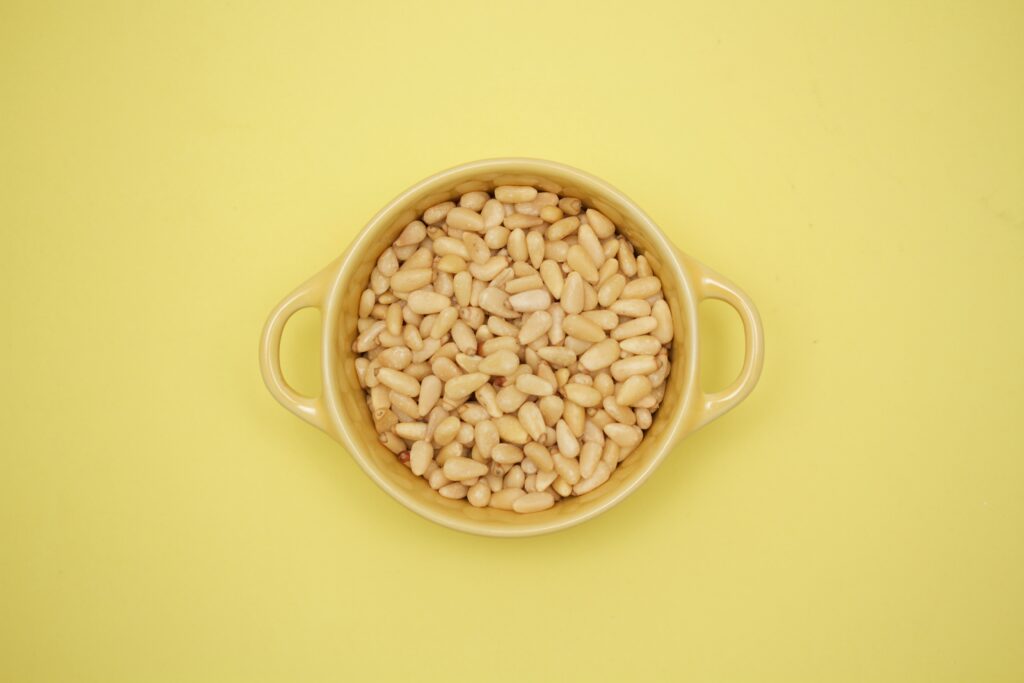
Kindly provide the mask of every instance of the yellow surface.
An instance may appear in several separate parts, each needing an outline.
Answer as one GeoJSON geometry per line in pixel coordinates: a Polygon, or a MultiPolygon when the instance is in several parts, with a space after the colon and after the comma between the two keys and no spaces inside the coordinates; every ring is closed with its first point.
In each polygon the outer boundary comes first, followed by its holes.
{"type": "MultiPolygon", "coordinates": [[[[6,1],[0,8],[0,269],[2,329],[0,464],[0,681],[644,680],[649,681],[1009,681],[1024,678],[1024,124],[1024,7],[1019,3],[481,3],[47,3],[6,1]],[[279,408],[256,372],[256,340],[265,315],[284,293],[341,251],[371,214],[406,186],[448,165],[499,154],[541,156],[576,165],[612,182],[643,206],[682,248],[733,279],[759,303],[769,352],[761,385],[740,408],[688,439],[641,490],[601,518],[553,536],[508,541],[462,535],[421,520],[378,490],[335,443],[279,408]]],[[[301,387],[314,377],[316,323],[306,318],[287,331],[289,371],[301,387]]],[[[738,364],[734,324],[716,315],[704,338],[723,347],[711,373],[723,384],[738,364]]]]}

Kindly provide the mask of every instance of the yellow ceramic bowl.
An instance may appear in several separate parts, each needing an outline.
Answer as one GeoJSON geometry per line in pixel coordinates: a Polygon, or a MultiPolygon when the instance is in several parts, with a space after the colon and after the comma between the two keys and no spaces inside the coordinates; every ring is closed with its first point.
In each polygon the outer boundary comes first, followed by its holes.
{"type": "Polygon", "coordinates": [[[291,293],[270,313],[260,341],[261,372],[271,393],[286,408],[344,445],[369,477],[402,504],[426,518],[457,530],[491,536],[527,536],[563,529],[605,512],[636,489],[684,436],[730,410],[752,391],[763,364],[763,333],[758,313],[749,298],[728,280],[679,251],[641,209],[610,185],[575,168],[544,160],[509,158],[472,162],[435,174],[402,193],[373,217],[344,254],[291,293]],[[491,190],[497,185],[529,185],[576,198],[606,214],[647,258],[661,281],[674,318],[675,334],[671,352],[672,367],[664,400],[640,446],[620,465],[605,484],[583,496],[564,499],[546,511],[527,514],[471,506],[468,502],[444,499],[413,474],[379,443],[363,393],[356,377],[351,346],[356,333],[358,301],[377,258],[407,224],[428,207],[473,190],[491,190]],[[705,299],[720,299],[737,309],[745,330],[745,357],[739,377],[725,390],[712,394],[702,393],[699,375],[698,304],[705,299]],[[278,354],[282,330],[290,316],[304,307],[317,307],[322,315],[322,395],[318,398],[299,395],[283,378],[278,354]]]}

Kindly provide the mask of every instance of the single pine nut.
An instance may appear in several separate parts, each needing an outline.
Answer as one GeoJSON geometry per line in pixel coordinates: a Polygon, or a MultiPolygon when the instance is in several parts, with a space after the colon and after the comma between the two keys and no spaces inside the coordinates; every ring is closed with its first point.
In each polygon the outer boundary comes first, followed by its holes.
{"type": "Polygon", "coordinates": [[[618,389],[615,396],[615,402],[622,406],[633,406],[641,399],[650,394],[653,389],[651,381],[645,375],[635,375],[626,379],[618,389]]]}
{"type": "Polygon", "coordinates": [[[547,229],[546,236],[547,240],[551,242],[561,240],[577,231],[580,225],[580,220],[575,216],[569,216],[554,223],[547,229]]]}
{"type": "Polygon", "coordinates": [[[620,352],[620,345],[615,339],[605,339],[590,347],[584,352],[580,358],[580,365],[587,370],[593,372],[608,367],[619,358],[620,352]]]}
{"type": "Polygon", "coordinates": [[[565,279],[560,300],[561,307],[566,314],[577,314],[582,312],[584,303],[583,280],[581,274],[573,270],[565,279]]]}
{"type": "Polygon", "coordinates": [[[489,375],[478,372],[458,376],[446,381],[444,389],[444,396],[449,399],[454,400],[464,399],[486,383],[489,379],[489,375]]]}
{"type": "Polygon", "coordinates": [[[622,382],[631,377],[637,375],[647,375],[654,372],[658,369],[658,364],[655,356],[645,355],[633,356],[617,361],[611,365],[610,370],[612,377],[618,382],[622,382]]]}
{"type": "MultiPolygon", "coordinates": [[[[531,274],[513,279],[506,283],[504,287],[505,291],[511,295],[537,289],[544,287],[543,281],[539,275],[535,274],[531,274]]],[[[517,263],[516,265],[522,265],[517,263]]]]}
{"type": "Polygon", "coordinates": [[[673,324],[670,310],[667,302],[663,300],[659,300],[654,303],[652,307],[652,316],[657,322],[657,326],[652,332],[652,336],[665,345],[669,344],[673,338],[673,324]]]}
{"type": "Polygon", "coordinates": [[[426,436],[427,424],[423,422],[401,422],[393,426],[394,433],[403,439],[410,441],[424,440],[426,436]]]}
{"type": "Polygon", "coordinates": [[[555,261],[551,260],[544,260],[541,264],[539,270],[543,282],[552,296],[556,299],[560,298],[564,284],[564,278],[561,269],[555,261]]]}
{"type": "Polygon", "coordinates": [[[463,207],[456,207],[449,210],[445,218],[447,225],[451,228],[459,230],[478,232],[484,231],[484,221],[480,214],[471,209],[463,207]]]}
{"type": "Polygon", "coordinates": [[[528,257],[528,253],[525,234],[522,229],[514,229],[509,235],[507,247],[508,255],[515,261],[526,261],[528,257]]]}
{"type": "Polygon", "coordinates": [[[603,282],[598,290],[598,301],[601,306],[609,307],[616,302],[622,293],[626,283],[626,279],[623,275],[616,273],[603,282]]]}
{"type": "Polygon", "coordinates": [[[383,276],[389,278],[397,272],[399,267],[398,260],[393,248],[388,248],[379,256],[376,264],[379,271],[383,276]]]}
{"type": "Polygon", "coordinates": [[[424,315],[437,313],[446,308],[450,305],[450,298],[435,292],[430,292],[423,290],[419,290],[411,292],[408,299],[408,306],[416,313],[424,315]]]}
{"type": "Polygon", "coordinates": [[[513,385],[507,385],[497,392],[496,403],[500,414],[516,412],[519,408],[528,398],[526,394],[522,392],[513,385]]]}
{"type": "Polygon", "coordinates": [[[584,409],[580,406],[571,401],[565,400],[563,410],[563,418],[574,434],[578,437],[582,435],[584,427],[585,415],[584,409]]]}
{"type": "Polygon", "coordinates": [[[359,335],[354,343],[354,350],[359,353],[364,353],[378,346],[378,336],[385,330],[386,324],[384,321],[376,321],[367,328],[363,333],[359,335]]]}
{"type": "MultiPolygon", "coordinates": [[[[487,229],[489,234],[491,230],[501,225],[505,215],[501,202],[495,199],[489,199],[484,205],[481,210],[481,216],[487,229]]],[[[493,249],[498,247],[488,244],[493,249]]],[[[505,233],[507,236],[507,229],[505,233]]]]}
{"type": "Polygon", "coordinates": [[[479,304],[482,309],[490,314],[505,318],[513,318],[518,315],[509,305],[509,297],[504,291],[495,287],[486,287],[481,293],[479,299],[479,304]]]}
{"type": "Polygon", "coordinates": [[[638,355],[653,355],[658,353],[663,347],[661,343],[651,335],[642,335],[623,340],[620,343],[622,350],[638,355]]]}
{"type": "Polygon", "coordinates": [[[570,349],[559,346],[546,346],[537,350],[538,355],[544,360],[556,366],[563,367],[568,366],[577,361],[576,353],[570,349]]]}
{"type": "Polygon", "coordinates": [[[653,295],[661,291],[661,282],[657,277],[651,276],[646,277],[640,277],[629,282],[625,286],[621,296],[625,299],[644,299],[653,295]]]}
{"type": "Polygon", "coordinates": [[[377,377],[380,383],[400,394],[410,397],[416,397],[420,389],[420,383],[414,378],[404,372],[390,368],[383,367],[378,370],[377,377]]]}
{"type": "Polygon", "coordinates": [[[557,451],[553,456],[553,462],[555,470],[561,478],[571,486],[578,482],[580,478],[579,464],[575,459],[566,457],[557,451]]]}
{"type": "Polygon", "coordinates": [[[602,450],[602,445],[592,442],[588,442],[582,446],[579,457],[580,471],[580,475],[584,480],[590,477],[601,460],[602,450]]]}
{"type": "Polygon", "coordinates": [[[566,398],[574,403],[586,408],[594,407],[600,404],[603,398],[600,392],[595,388],[578,383],[572,382],[565,385],[562,389],[566,398]]]}
{"type": "Polygon", "coordinates": [[[635,318],[649,316],[651,313],[651,306],[645,299],[620,299],[610,306],[610,310],[618,315],[635,318]]]}
{"type": "Polygon", "coordinates": [[[564,420],[560,420],[556,425],[555,429],[556,433],[556,442],[560,453],[564,456],[571,458],[576,457],[580,451],[580,445],[576,435],[573,434],[564,420]]]}
{"type": "Polygon", "coordinates": [[[519,497],[513,501],[513,511],[520,513],[528,513],[541,511],[549,508],[554,505],[554,498],[549,492],[532,492],[519,497]]]}
{"type": "Polygon", "coordinates": [[[549,293],[546,289],[533,289],[515,294],[508,298],[508,302],[512,309],[519,312],[529,312],[545,310],[551,305],[551,297],[549,293]]]}
{"type": "Polygon", "coordinates": [[[410,465],[412,472],[418,476],[423,475],[433,458],[433,448],[427,441],[421,440],[414,442],[410,450],[410,465]]]}
{"type": "Polygon", "coordinates": [[[533,396],[548,396],[554,394],[554,387],[548,382],[538,376],[530,374],[518,376],[515,381],[515,387],[525,394],[533,396]]]}
{"type": "Polygon", "coordinates": [[[558,201],[558,206],[564,213],[575,216],[580,213],[582,207],[582,203],[580,199],[569,197],[563,197],[558,201]]]}
{"type": "Polygon", "coordinates": [[[547,447],[537,442],[530,442],[525,445],[523,449],[525,455],[540,471],[549,472],[553,470],[553,461],[550,453],[547,447]]]}
{"type": "MultiPolygon", "coordinates": [[[[604,410],[611,418],[608,422],[614,421],[629,426],[636,424],[636,417],[632,410],[625,404],[620,404],[615,396],[609,396],[604,398],[601,404],[604,410]]],[[[588,425],[597,423],[587,421],[588,425]]],[[[602,430],[601,437],[603,441],[603,431],[602,430]]]]}
{"type": "Polygon", "coordinates": [[[527,345],[539,339],[546,334],[551,327],[552,323],[552,315],[545,310],[533,312],[524,322],[518,332],[518,341],[522,344],[527,345]]]}
{"type": "Polygon", "coordinates": [[[395,242],[395,246],[400,247],[413,246],[419,244],[426,236],[426,226],[420,220],[414,220],[405,227],[395,242]]]}
{"type": "Polygon", "coordinates": [[[603,248],[593,229],[590,225],[582,225],[579,229],[577,235],[579,245],[587,255],[595,267],[599,269],[605,263],[605,258],[603,248]]]}
{"type": "Polygon", "coordinates": [[[588,223],[592,228],[598,238],[605,239],[613,236],[615,231],[615,226],[609,219],[600,212],[594,209],[588,209],[586,212],[588,223]]]}
{"type": "Polygon", "coordinates": [[[512,375],[519,366],[519,359],[516,353],[508,350],[499,350],[485,357],[478,365],[478,371],[493,376],[499,376],[506,377],[512,375]]]}
{"type": "Polygon", "coordinates": [[[640,278],[645,278],[653,275],[652,269],[648,261],[644,255],[639,255],[637,258],[637,276],[640,278]]]}
{"type": "Polygon", "coordinates": [[[503,225],[511,230],[523,230],[543,224],[543,220],[539,216],[531,215],[527,215],[519,213],[513,213],[504,217],[503,225]]]}
{"type": "Polygon", "coordinates": [[[512,204],[524,202],[529,202],[535,199],[538,193],[535,188],[528,186],[499,186],[494,189],[494,196],[499,202],[512,204]]]}
{"type": "Polygon", "coordinates": [[[468,490],[466,486],[460,483],[452,483],[441,487],[438,491],[443,497],[457,500],[465,497],[468,490]]]}
{"type": "Polygon", "coordinates": [[[503,510],[513,510],[513,504],[519,498],[527,494],[521,489],[501,489],[491,495],[489,503],[490,507],[503,510]]]}
{"type": "Polygon", "coordinates": [[[430,207],[425,210],[423,214],[423,221],[428,225],[435,225],[443,221],[451,209],[455,207],[454,202],[448,201],[430,207]]]}
{"type": "Polygon", "coordinates": [[[513,465],[506,474],[503,480],[503,484],[504,488],[513,489],[519,489],[523,488],[525,481],[525,474],[519,465],[513,465]]]}
{"type": "Polygon", "coordinates": [[[559,397],[554,395],[541,398],[538,402],[538,406],[548,427],[553,427],[562,416],[564,407],[563,400],[559,397]]]}
{"type": "Polygon", "coordinates": [[[603,329],[591,320],[580,315],[567,315],[563,323],[563,330],[569,335],[588,342],[594,343],[599,342],[607,337],[603,329]]]}
{"type": "Polygon", "coordinates": [[[573,493],[576,495],[582,495],[591,491],[603,484],[610,478],[611,470],[603,461],[597,463],[593,474],[589,477],[582,479],[573,486],[573,493]]]}
{"type": "Polygon", "coordinates": [[[444,476],[453,481],[462,481],[468,479],[477,478],[486,475],[489,470],[487,465],[465,457],[451,457],[443,465],[444,476]]]}
{"type": "Polygon", "coordinates": [[[499,443],[500,437],[494,422],[489,419],[485,419],[476,423],[474,430],[475,443],[479,447],[481,452],[485,457],[490,458],[492,450],[499,443]]]}
{"type": "Polygon", "coordinates": [[[555,223],[563,217],[563,211],[556,206],[546,206],[540,209],[540,217],[546,222],[551,223],[555,223]]]}
{"type": "Polygon", "coordinates": [[[567,254],[566,260],[570,268],[579,274],[586,282],[593,283],[598,283],[598,271],[596,266],[584,248],[577,244],[570,247],[567,254]]]}
{"type": "Polygon", "coordinates": [[[446,446],[454,441],[461,426],[461,422],[457,416],[448,416],[441,421],[434,430],[432,437],[434,442],[440,447],[446,446]]]}
{"type": "Polygon", "coordinates": [[[484,481],[479,481],[469,488],[467,494],[467,499],[471,505],[478,508],[487,506],[490,500],[492,494],[488,484],[484,481]]]}
{"type": "Polygon", "coordinates": [[[640,317],[620,325],[610,333],[612,338],[620,341],[635,336],[645,335],[653,331],[657,326],[657,321],[652,316],[640,317]]]}
{"type": "Polygon", "coordinates": [[[429,375],[421,379],[417,413],[419,417],[425,417],[433,408],[437,403],[440,398],[443,385],[442,381],[437,377],[433,375],[429,375]]]}
{"type": "Polygon", "coordinates": [[[536,402],[531,401],[524,403],[519,409],[517,415],[519,422],[535,441],[542,443],[545,441],[546,427],[543,417],[538,407],[536,402]]]}
{"type": "Polygon", "coordinates": [[[503,415],[495,420],[501,439],[509,444],[523,445],[530,441],[530,436],[522,426],[514,415],[503,415]]]}
{"type": "Polygon", "coordinates": [[[630,426],[617,423],[610,423],[604,426],[605,435],[623,448],[631,448],[636,446],[642,440],[643,436],[642,430],[635,426],[630,426]]]}

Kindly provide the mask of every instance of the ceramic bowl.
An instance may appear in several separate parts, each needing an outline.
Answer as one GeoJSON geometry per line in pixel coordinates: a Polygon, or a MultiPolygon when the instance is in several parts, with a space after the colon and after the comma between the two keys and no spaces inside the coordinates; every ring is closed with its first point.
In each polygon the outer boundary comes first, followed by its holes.
{"type": "Polygon", "coordinates": [[[284,298],[270,314],[261,337],[259,353],[262,374],[269,391],[283,406],[341,443],[369,477],[399,502],[426,518],[455,530],[491,536],[514,537],[550,532],[575,525],[610,509],[639,487],[686,435],[726,413],[751,393],[761,372],[764,352],[763,330],[756,308],[746,294],[728,280],[677,249],[655,223],[636,204],[606,182],[577,169],[546,160],[507,158],[472,162],[437,173],[403,192],[372,218],[344,254],[284,298]],[[488,508],[474,508],[467,501],[443,499],[380,443],[354,369],[355,355],[351,348],[356,332],[358,302],[379,254],[426,208],[473,190],[488,191],[499,185],[529,185],[579,199],[608,216],[647,259],[661,282],[674,319],[674,338],[670,354],[672,365],[664,400],[641,444],[614,472],[608,482],[586,495],[564,499],[548,510],[527,514],[488,508]],[[708,395],[701,390],[698,306],[705,299],[723,300],[739,313],[745,333],[745,356],[739,376],[725,389],[708,395]],[[291,388],[283,377],[279,356],[281,332],[289,317],[306,306],[319,309],[322,315],[321,358],[321,397],[303,396],[291,388]]]}

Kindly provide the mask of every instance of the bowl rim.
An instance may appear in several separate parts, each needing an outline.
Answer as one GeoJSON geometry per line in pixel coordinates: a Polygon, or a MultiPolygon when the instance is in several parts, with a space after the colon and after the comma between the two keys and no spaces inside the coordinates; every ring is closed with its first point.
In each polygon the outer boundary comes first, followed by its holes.
{"type": "Polygon", "coordinates": [[[444,169],[417,182],[393,198],[366,223],[339,259],[326,268],[335,271],[327,283],[324,300],[322,330],[322,401],[328,415],[330,429],[365,473],[382,489],[411,511],[429,520],[457,531],[493,537],[523,537],[554,532],[580,524],[609,510],[637,490],[663,461],[680,439],[688,433],[688,415],[696,398],[698,375],[697,303],[694,285],[684,264],[682,255],[657,224],[630,198],[609,183],[580,169],[554,161],[525,157],[500,157],[473,161],[444,169]],[[378,227],[413,200],[449,183],[453,177],[473,173],[544,174],[553,172],[599,191],[649,237],[663,257],[661,267],[672,270],[685,295],[678,305],[685,318],[675,323],[675,343],[683,343],[684,375],[680,402],[659,436],[662,444],[646,464],[598,504],[561,519],[509,526],[485,520],[453,519],[395,487],[374,465],[372,457],[355,443],[349,433],[352,416],[348,415],[338,400],[340,389],[336,369],[339,358],[333,348],[338,335],[339,313],[345,283],[350,280],[359,256],[378,227]]]}

